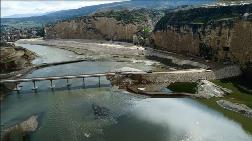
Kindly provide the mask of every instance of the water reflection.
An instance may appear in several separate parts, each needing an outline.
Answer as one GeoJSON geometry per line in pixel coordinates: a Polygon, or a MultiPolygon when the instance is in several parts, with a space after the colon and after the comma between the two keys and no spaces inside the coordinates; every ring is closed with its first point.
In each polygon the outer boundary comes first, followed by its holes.
{"type": "Polygon", "coordinates": [[[236,141],[248,141],[252,139],[252,137],[243,130],[240,125],[228,119],[221,114],[210,109],[200,104],[193,100],[187,99],[147,99],[137,103],[135,110],[133,111],[133,115],[138,118],[154,124],[160,126],[170,128],[168,136],[166,136],[167,140],[173,141],[176,140],[182,140],[203,141],[210,140],[217,141],[221,140],[236,141]]]}

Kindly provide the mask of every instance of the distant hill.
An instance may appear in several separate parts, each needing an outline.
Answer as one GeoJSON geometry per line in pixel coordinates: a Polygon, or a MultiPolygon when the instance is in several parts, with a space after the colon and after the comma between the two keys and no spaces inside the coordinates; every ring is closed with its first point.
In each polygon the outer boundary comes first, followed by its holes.
{"type": "Polygon", "coordinates": [[[130,0],[132,1],[119,2],[90,6],[79,8],[78,9],[64,10],[50,13],[45,15],[28,17],[24,18],[2,18],[1,21],[1,25],[6,25],[13,26],[17,28],[22,27],[27,27],[42,26],[46,24],[53,23],[60,20],[70,19],[76,17],[88,15],[97,11],[109,10],[114,9],[114,10],[129,9],[145,8],[156,9],[167,9],[174,8],[178,6],[187,5],[196,5],[209,3],[214,1],[216,0],[165,0],[167,1],[161,0],[145,0],[147,1],[139,0],[130,0]]]}
{"type": "Polygon", "coordinates": [[[34,14],[16,14],[2,17],[5,18],[22,18],[27,17],[40,16],[47,14],[48,13],[38,13],[34,14]]]}

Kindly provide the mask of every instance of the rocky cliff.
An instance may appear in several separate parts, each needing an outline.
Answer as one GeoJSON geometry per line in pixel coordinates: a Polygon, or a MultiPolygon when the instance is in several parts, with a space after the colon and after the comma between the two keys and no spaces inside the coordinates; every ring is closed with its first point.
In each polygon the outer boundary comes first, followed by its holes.
{"type": "Polygon", "coordinates": [[[1,70],[0,73],[7,73],[12,71],[19,70],[31,65],[32,60],[35,59],[36,55],[35,53],[28,50],[24,48],[16,46],[14,44],[12,45],[4,43],[3,45],[1,42],[0,54],[1,58],[0,59],[0,66],[1,70]]]}
{"type": "Polygon", "coordinates": [[[252,3],[247,5],[226,6],[218,7],[205,7],[175,12],[166,14],[157,24],[151,38],[152,45],[159,49],[161,49],[173,52],[196,56],[200,56],[206,59],[223,62],[235,62],[241,64],[245,64],[252,61],[252,3]]]}
{"type": "MultiPolygon", "coordinates": [[[[138,39],[141,34],[145,34],[145,32],[151,31],[154,27],[155,23],[160,19],[162,15],[162,11],[158,11],[143,9],[134,10],[130,11],[126,10],[122,11],[109,11],[96,13],[90,16],[86,16],[71,20],[59,22],[56,24],[45,27],[45,38],[74,38],[97,39],[105,39],[112,40],[125,41],[132,42],[134,38],[138,39]]],[[[140,36],[143,38],[144,35],[140,36]]]]}
{"type": "Polygon", "coordinates": [[[96,13],[90,16],[81,17],[77,19],[59,22],[56,24],[45,27],[45,38],[69,38],[102,39],[124,41],[138,43],[144,45],[150,45],[155,48],[182,54],[202,57],[206,59],[216,61],[228,63],[238,63],[243,65],[252,61],[252,4],[241,4],[239,5],[201,7],[174,11],[172,12],[167,10],[165,15],[163,15],[163,11],[142,9],[134,10],[130,11],[126,10],[122,11],[109,11],[96,13]]]}

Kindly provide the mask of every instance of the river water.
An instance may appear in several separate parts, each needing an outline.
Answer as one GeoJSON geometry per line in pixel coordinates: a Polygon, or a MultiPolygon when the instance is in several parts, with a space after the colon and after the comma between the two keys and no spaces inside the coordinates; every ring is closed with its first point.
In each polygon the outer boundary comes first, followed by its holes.
{"type": "MultiPolygon", "coordinates": [[[[86,81],[86,88],[81,87],[83,80],[71,80],[72,85],[70,90],[65,87],[66,83],[64,80],[55,81],[56,91],[51,91],[48,87],[50,82],[38,82],[38,90],[35,94],[31,89],[32,83],[21,83],[22,89],[20,94],[13,92],[2,102],[1,117],[1,124],[5,127],[13,125],[28,118],[33,115],[39,115],[39,126],[37,130],[29,135],[29,140],[34,141],[95,141],[99,140],[104,141],[191,141],[252,141],[252,136],[244,130],[240,124],[226,117],[222,114],[192,99],[186,98],[173,99],[163,98],[149,98],[119,90],[115,87],[110,87],[110,82],[103,78],[101,81],[102,87],[96,87],[98,82],[97,78],[88,78],[86,81]]],[[[49,67],[37,70],[26,76],[27,77],[54,76],[68,74],[74,74],[104,72],[109,71],[113,69],[127,66],[145,70],[149,70],[153,68],[143,63],[137,63],[102,61],[104,62],[82,62],[57,66],[49,67]]],[[[20,44],[24,47],[36,52],[40,57],[33,62],[37,64],[56,61],[63,61],[75,59],[79,57],[73,53],[65,50],[51,47],[36,45],[20,44]]]]}

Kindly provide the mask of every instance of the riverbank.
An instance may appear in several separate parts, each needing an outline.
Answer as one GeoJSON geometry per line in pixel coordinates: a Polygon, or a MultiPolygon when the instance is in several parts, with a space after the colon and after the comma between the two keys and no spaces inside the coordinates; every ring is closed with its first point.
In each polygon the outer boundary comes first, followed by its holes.
{"type": "MultiPolygon", "coordinates": [[[[0,79],[11,78],[18,78],[26,74],[32,70],[33,66],[32,61],[38,56],[36,53],[29,50],[25,48],[18,46],[13,45],[15,44],[8,43],[2,42],[4,43],[1,43],[0,53],[1,58],[0,59],[0,69],[1,67],[0,75],[0,79]]],[[[6,85],[0,84],[0,102],[8,91],[8,87],[6,90],[6,85]]],[[[10,87],[14,87],[11,85],[7,86],[10,87]]]]}
{"type": "MultiPolygon", "coordinates": [[[[99,40],[81,39],[50,39],[44,40],[41,38],[37,38],[35,39],[25,39],[19,40],[15,43],[24,44],[43,45],[55,47],[71,51],[81,56],[86,59],[90,59],[91,58],[95,60],[107,60],[132,62],[136,62],[136,63],[146,60],[146,59],[156,61],[154,62],[159,62],[164,65],[160,68],[172,70],[175,70],[183,68],[213,68],[218,67],[221,65],[213,62],[206,62],[200,58],[194,57],[194,58],[186,56],[158,50],[153,49],[149,47],[144,47],[135,45],[131,43],[122,42],[114,41],[99,40]],[[160,61],[160,59],[163,60],[164,61],[160,61]],[[169,66],[169,68],[166,67],[169,66]]],[[[144,61],[148,64],[152,63],[149,61],[144,61]]]]}
{"type": "Polygon", "coordinates": [[[101,59],[112,59],[110,58],[116,59],[120,59],[124,60],[124,58],[133,58],[131,59],[138,58],[143,58],[144,56],[144,48],[139,46],[134,45],[129,43],[121,42],[115,42],[102,40],[98,40],[78,39],[61,39],[53,40],[33,39],[24,39],[16,42],[16,43],[27,44],[43,45],[55,47],[67,50],[83,56],[86,58],[101,59]]]}
{"type": "Polygon", "coordinates": [[[1,55],[0,62],[1,71],[0,73],[5,73],[13,71],[15,71],[23,69],[32,65],[32,60],[34,60],[37,56],[37,54],[29,50],[19,46],[15,46],[14,44],[5,43],[2,47],[1,45],[0,54],[1,52],[0,57],[1,55]]]}
{"type": "Polygon", "coordinates": [[[13,139],[13,137],[25,138],[24,139],[24,141],[27,137],[28,139],[29,133],[35,132],[38,127],[38,115],[33,115],[31,116],[25,120],[10,127],[6,128],[2,130],[1,131],[1,141],[9,141],[13,139]]]}

